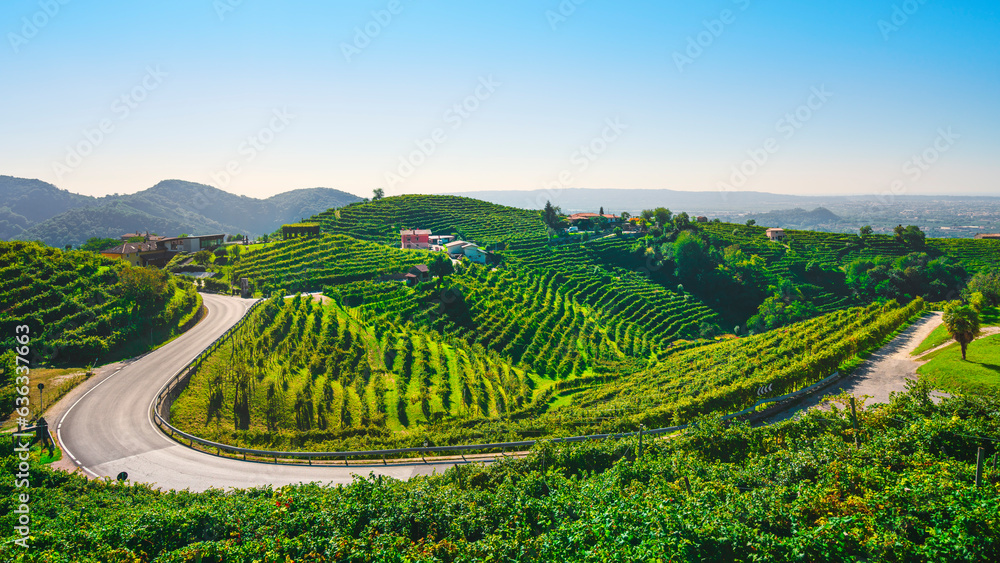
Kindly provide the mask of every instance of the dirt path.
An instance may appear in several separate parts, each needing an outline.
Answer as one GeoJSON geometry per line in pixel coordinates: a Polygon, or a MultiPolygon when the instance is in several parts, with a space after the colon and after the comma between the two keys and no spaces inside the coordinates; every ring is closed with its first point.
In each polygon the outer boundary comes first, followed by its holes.
{"type": "Polygon", "coordinates": [[[824,396],[840,393],[843,389],[856,397],[869,396],[867,404],[888,403],[890,393],[905,390],[906,381],[917,379],[916,370],[920,364],[909,354],[941,323],[942,313],[934,312],[917,321],[872,355],[857,369],[853,375],[822,392],[804,400],[790,409],[766,419],[764,423],[773,423],[793,417],[800,412],[813,407],[828,408],[824,396]]]}

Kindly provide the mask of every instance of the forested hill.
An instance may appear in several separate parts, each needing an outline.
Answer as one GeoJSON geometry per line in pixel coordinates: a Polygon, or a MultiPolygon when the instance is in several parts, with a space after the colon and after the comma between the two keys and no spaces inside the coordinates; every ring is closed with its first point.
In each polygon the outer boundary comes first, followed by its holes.
{"type": "Polygon", "coordinates": [[[148,189],[129,195],[94,198],[70,193],[36,180],[0,177],[0,237],[27,240],[39,240],[58,247],[68,244],[77,245],[92,237],[116,238],[123,233],[149,230],[163,235],[225,233],[263,234],[272,232],[285,223],[293,222],[331,208],[340,207],[361,199],[351,194],[328,188],[295,189],[262,200],[233,194],[206,185],[178,180],[165,180],[148,189]]]}
{"type": "Polygon", "coordinates": [[[71,209],[98,205],[98,200],[92,197],[72,193],[42,181],[0,175],[0,239],[11,239],[33,225],[71,209]]]}

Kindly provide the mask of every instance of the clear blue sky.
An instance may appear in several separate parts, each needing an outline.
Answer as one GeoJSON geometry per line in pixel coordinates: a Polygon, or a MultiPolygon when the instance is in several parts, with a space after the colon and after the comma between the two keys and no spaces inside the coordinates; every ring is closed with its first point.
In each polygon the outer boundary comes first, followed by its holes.
{"type": "Polygon", "coordinates": [[[365,195],[382,186],[391,194],[491,189],[533,189],[559,185],[590,188],[740,189],[805,194],[867,194],[885,192],[895,181],[898,194],[1000,194],[1000,19],[997,1],[880,0],[800,1],[717,0],[623,1],[356,1],[175,0],[171,2],[7,0],[0,6],[2,96],[0,174],[39,178],[75,192],[96,195],[139,191],[169,177],[207,183],[238,193],[262,197],[293,188],[325,186],[365,195]],[[797,110],[802,120],[782,121],[797,110]],[[366,27],[375,37],[357,37],[366,27]],[[585,157],[581,144],[595,149],[585,157]]]}

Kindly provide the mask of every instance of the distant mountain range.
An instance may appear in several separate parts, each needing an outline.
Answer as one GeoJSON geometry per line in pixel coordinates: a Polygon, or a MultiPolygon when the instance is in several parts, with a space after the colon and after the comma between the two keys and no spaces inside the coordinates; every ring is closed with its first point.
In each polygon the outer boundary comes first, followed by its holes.
{"type": "Polygon", "coordinates": [[[207,185],[177,180],[163,181],[150,188],[133,194],[98,198],[75,194],[38,180],[0,176],[0,239],[40,240],[53,246],[78,245],[92,237],[116,238],[124,233],[148,231],[163,235],[237,233],[256,235],[273,232],[283,224],[298,221],[334,207],[340,207],[361,200],[357,196],[338,190],[326,188],[299,189],[281,193],[266,199],[259,199],[235,195],[207,185]]]}
{"type": "Polygon", "coordinates": [[[802,196],[750,191],[682,191],[662,189],[599,189],[568,188],[555,190],[514,190],[457,192],[452,194],[479,199],[493,203],[516,207],[540,209],[549,201],[565,213],[598,212],[602,206],[606,213],[636,212],[661,206],[669,208],[675,213],[684,211],[693,216],[699,215],[740,223],[753,219],[762,226],[838,232],[856,232],[862,225],[870,225],[878,232],[890,232],[898,224],[919,226],[931,236],[967,238],[983,232],[1000,232],[1000,197],[982,196],[857,195],[839,196],[802,196]]]}

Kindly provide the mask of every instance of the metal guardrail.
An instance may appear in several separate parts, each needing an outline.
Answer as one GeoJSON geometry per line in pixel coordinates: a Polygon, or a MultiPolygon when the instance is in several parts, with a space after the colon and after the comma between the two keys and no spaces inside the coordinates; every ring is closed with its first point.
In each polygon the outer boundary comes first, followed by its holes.
{"type": "MultiPolygon", "coordinates": [[[[180,430],[169,423],[169,404],[165,412],[166,416],[162,415],[165,397],[177,390],[179,381],[191,376],[205,358],[245,323],[255,309],[266,301],[262,299],[253,304],[241,320],[214,341],[190,363],[179,371],[160,391],[154,401],[153,413],[155,422],[163,431],[182,444],[185,439],[190,447],[198,446],[216,450],[218,455],[225,453],[241,456],[245,460],[250,456],[259,460],[306,460],[310,466],[317,459],[335,460],[342,458],[347,467],[351,458],[365,458],[368,463],[381,461],[382,465],[388,465],[388,457],[397,456],[419,455],[423,463],[427,464],[426,454],[457,452],[464,461],[448,460],[448,463],[470,462],[465,457],[465,453],[501,450],[494,457],[504,456],[508,450],[526,450],[534,446],[539,440],[462,445],[436,446],[390,449],[330,452],[298,452],[263,450],[233,446],[206,440],[180,430]]],[[[641,435],[653,435],[666,434],[687,429],[689,424],[623,433],[599,434],[553,438],[546,441],[554,443],[569,443],[613,439],[617,440],[641,435]]],[[[752,413],[761,405],[799,398],[820,389],[841,376],[838,371],[814,384],[794,392],[776,397],[759,400],[752,406],[741,411],[723,416],[723,421],[752,413]]]]}

